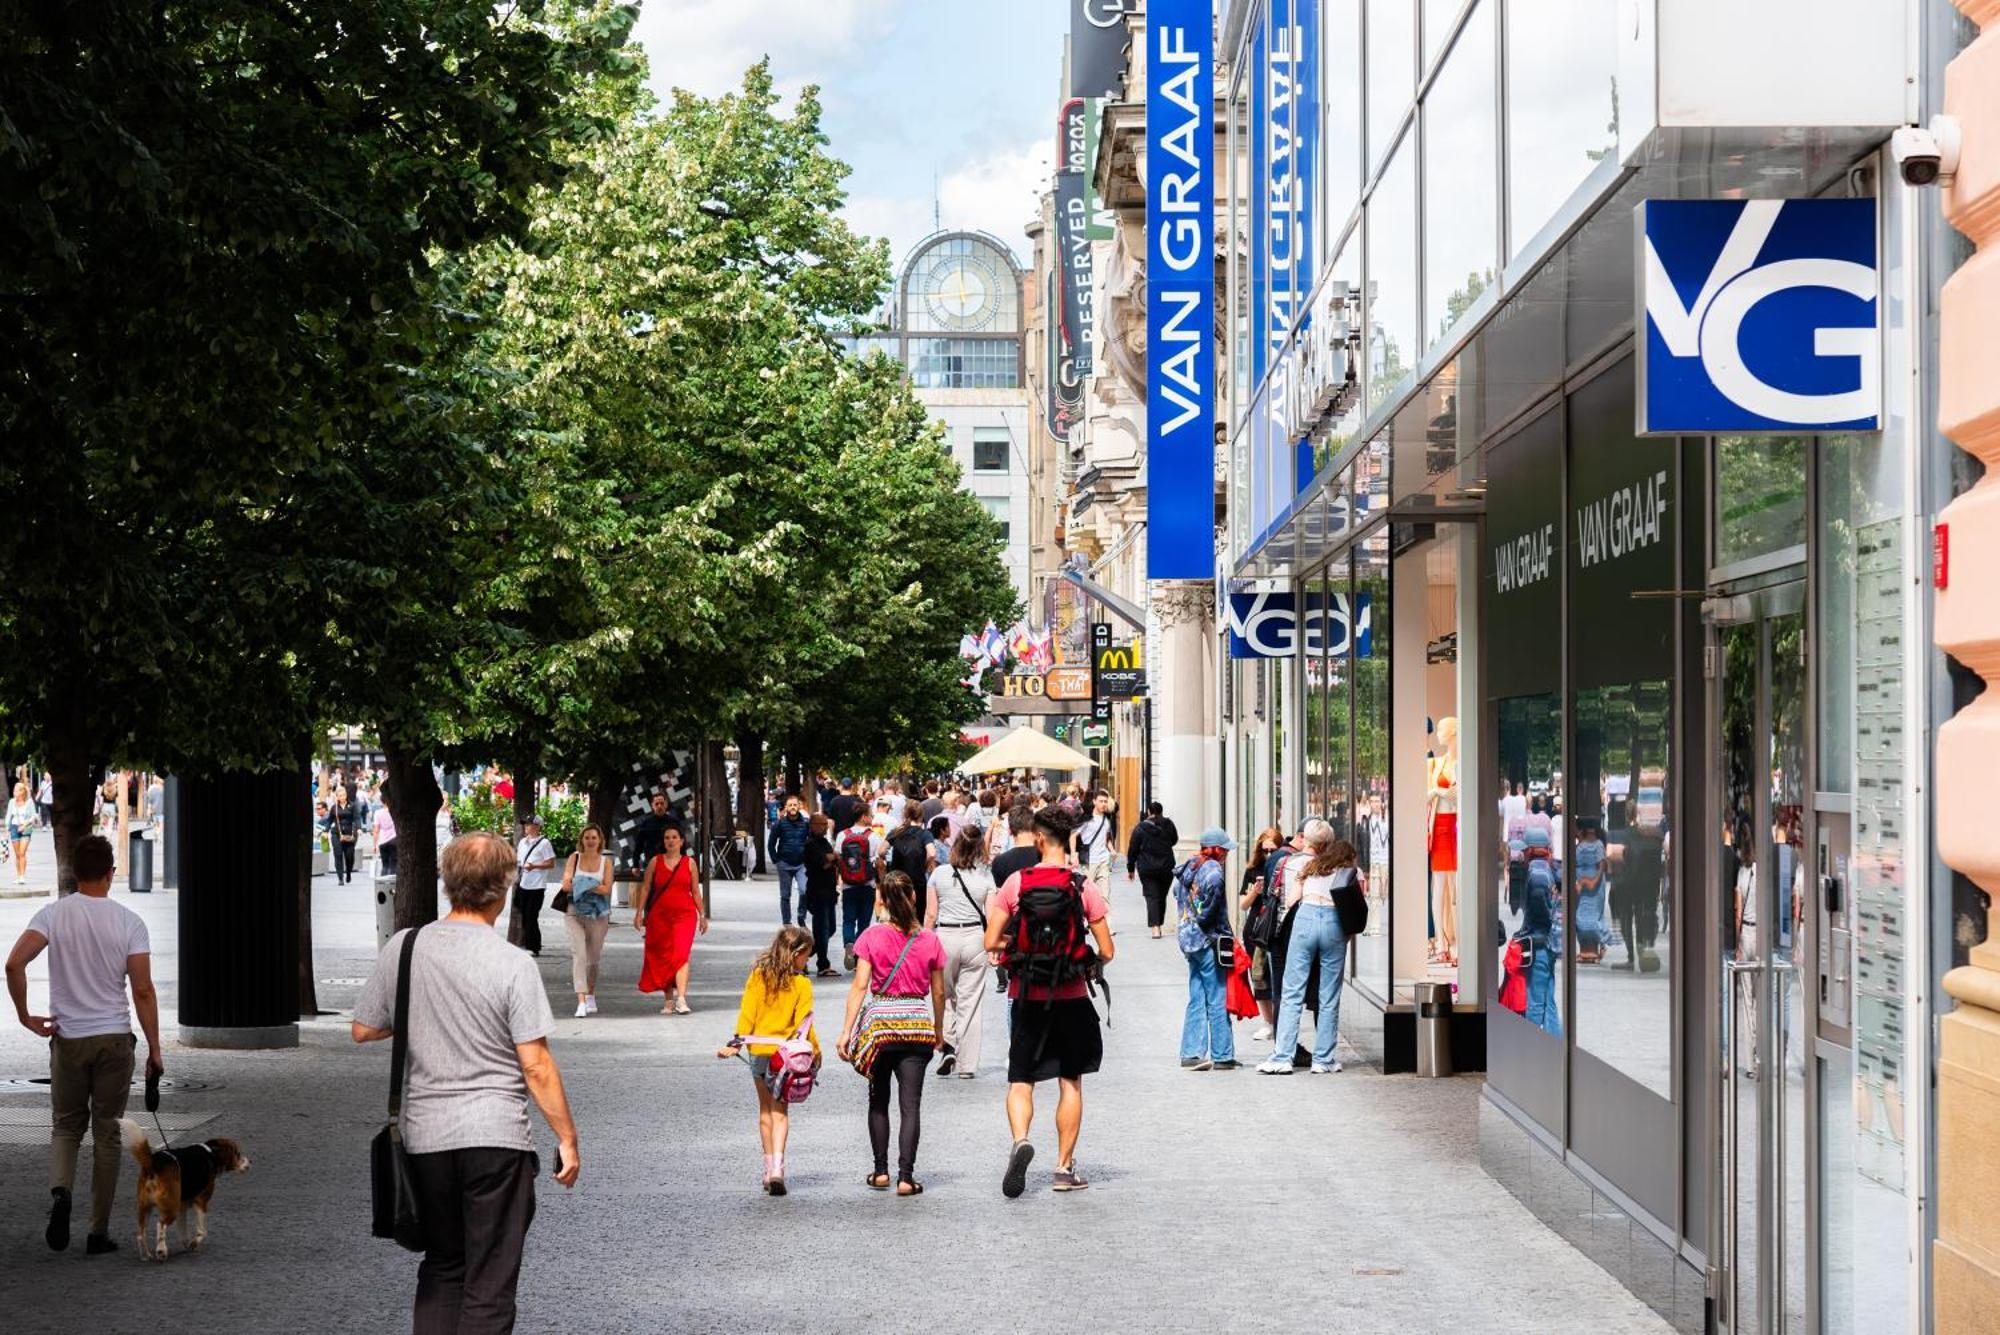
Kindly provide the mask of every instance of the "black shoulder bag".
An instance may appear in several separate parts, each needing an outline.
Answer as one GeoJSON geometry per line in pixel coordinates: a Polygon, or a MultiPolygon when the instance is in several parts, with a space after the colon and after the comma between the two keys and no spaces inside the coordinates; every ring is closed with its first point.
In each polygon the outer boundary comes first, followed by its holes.
{"type": "Polygon", "coordinates": [[[419,1208],[414,1178],[400,1130],[400,1111],[406,1063],[411,971],[414,945],[420,928],[408,931],[401,953],[393,1024],[391,1085],[388,1103],[388,1122],[371,1143],[372,1236],[391,1239],[409,1251],[427,1251],[427,1239],[419,1208]]]}
{"type": "Polygon", "coordinates": [[[982,906],[977,899],[973,897],[963,881],[962,876],[957,868],[952,868],[953,875],[961,892],[975,910],[983,931],[988,925],[988,921],[982,906]]]}

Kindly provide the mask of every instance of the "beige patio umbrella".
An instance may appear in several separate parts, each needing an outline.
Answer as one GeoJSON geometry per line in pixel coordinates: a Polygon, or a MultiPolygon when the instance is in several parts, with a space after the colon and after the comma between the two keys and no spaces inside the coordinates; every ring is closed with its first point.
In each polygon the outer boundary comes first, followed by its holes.
{"type": "Polygon", "coordinates": [[[959,767],[965,773],[989,773],[1022,769],[1055,769],[1069,771],[1088,769],[1092,763],[1088,757],[1059,741],[1028,726],[1021,726],[977,753],[959,767]]]}

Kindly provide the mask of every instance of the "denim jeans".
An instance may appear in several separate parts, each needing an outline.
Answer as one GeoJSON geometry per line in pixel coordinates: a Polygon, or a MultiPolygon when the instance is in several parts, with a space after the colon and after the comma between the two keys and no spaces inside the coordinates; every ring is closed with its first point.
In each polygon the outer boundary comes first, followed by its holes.
{"type": "Polygon", "coordinates": [[[808,906],[810,914],[818,966],[823,969],[829,966],[827,950],[836,928],[837,900],[830,895],[826,898],[811,900],[808,906]]]}
{"type": "Polygon", "coordinates": [[[1554,994],[1555,952],[1561,948],[1560,933],[1534,936],[1534,955],[1527,974],[1528,996],[1524,1018],[1557,1038],[1563,1035],[1559,1006],[1554,994]]]}
{"type": "Polygon", "coordinates": [[[1184,956],[1188,966],[1188,997],[1180,1053],[1183,1059],[1209,1058],[1218,1062],[1235,1060],[1233,1033],[1226,1010],[1224,983],[1218,972],[1213,948],[1206,948],[1195,954],[1184,956]]]}
{"type": "Polygon", "coordinates": [[[796,921],[803,926],[807,917],[805,898],[805,870],[803,865],[790,865],[780,862],[774,864],[777,875],[781,925],[796,921]],[[794,915],[794,886],[797,894],[796,919],[794,915]]]}
{"type": "Polygon", "coordinates": [[[1330,1065],[1335,1061],[1340,997],[1343,980],[1346,941],[1334,907],[1305,902],[1298,907],[1286,953],[1276,1033],[1272,1059],[1290,1065],[1297,1045],[1308,980],[1315,960],[1320,963],[1320,981],[1313,1061],[1319,1065],[1330,1065]]]}
{"type": "Polygon", "coordinates": [[[842,886],[842,938],[844,947],[851,948],[858,936],[871,924],[875,909],[875,885],[871,882],[859,885],[842,886]]]}

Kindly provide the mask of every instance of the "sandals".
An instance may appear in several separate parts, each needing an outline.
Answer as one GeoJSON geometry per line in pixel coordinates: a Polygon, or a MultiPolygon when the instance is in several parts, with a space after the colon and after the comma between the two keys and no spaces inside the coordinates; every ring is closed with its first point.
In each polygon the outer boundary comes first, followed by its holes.
{"type": "Polygon", "coordinates": [[[888,1191],[892,1181],[890,1174],[886,1172],[870,1173],[865,1180],[865,1184],[870,1190],[879,1191],[888,1191]]]}
{"type": "Polygon", "coordinates": [[[922,1184],[912,1178],[904,1177],[898,1183],[896,1190],[896,1195],[901,1198],[913,1197],[923,1194],[924,1188],[922,1184]]]}

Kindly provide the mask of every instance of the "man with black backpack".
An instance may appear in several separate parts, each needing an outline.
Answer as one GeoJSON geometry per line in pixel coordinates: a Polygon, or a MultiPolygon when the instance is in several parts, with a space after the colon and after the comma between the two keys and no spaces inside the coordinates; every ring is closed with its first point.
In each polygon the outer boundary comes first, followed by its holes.
{"type": "Polygon", "coordinates": [[[1002,1183],[1004,1197],[1021,1196],[1035,1148],[1028,1138],[1034,1111],[1034,1085],[1052,1078],[1060,1082],[1057,1110],[1058,1160],[1052,1188],[1061,1193],[1088,1187],[1074,1160],[1083,1112],[1082,1078],[1100,1069],[1103,1046],[1099,1017],[1089,994],[1101,984],[1100,969],[1114,957],[1105,897],[1066,861],[1073,818],[1053,805],[1033,814],[1033,826],[1040,862],[1008,876],[991,899],[985,945],[993,961],[1008,968],[1008,994],[1014,1002],[1008,1069],[1007,1114],[1013,1141],[1002,1183]]]}
{"type": "Polygon", "coordinates": [[[875,889],[888,849],[887,842],[871,828],[867,807],[861,805],[853,816],[851,826],[841,834],[835,844],[835,868],[841,888],[842,908],[842,933],[847,971],[852,974],[856,966],[854,944],[860,933],[870,925],[875,912],[875,889]]]}

